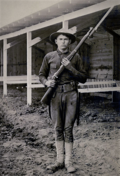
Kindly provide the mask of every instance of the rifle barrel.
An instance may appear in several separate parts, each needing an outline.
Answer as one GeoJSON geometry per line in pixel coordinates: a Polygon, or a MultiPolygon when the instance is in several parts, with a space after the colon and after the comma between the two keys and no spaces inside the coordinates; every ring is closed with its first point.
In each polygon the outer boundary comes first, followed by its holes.
{"type": "Polygon", "coordinates": [[[112,10],[114,7],[113,5],[110,9],[109,7],[109,9],[99,22],[91,32],[89,36],[89,37],[93,35],[92,34],[96,31],[97,31],[98,28],[104,20],[112,10]]]}

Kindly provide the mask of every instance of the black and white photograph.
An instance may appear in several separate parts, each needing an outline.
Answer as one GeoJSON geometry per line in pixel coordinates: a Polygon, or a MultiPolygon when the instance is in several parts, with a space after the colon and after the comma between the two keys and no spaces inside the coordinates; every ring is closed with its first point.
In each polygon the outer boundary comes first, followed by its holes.
{"type": "Polygon", "coordinates": [[[0,176],[120,176],[120,0],[0,0],[0,176]]]}

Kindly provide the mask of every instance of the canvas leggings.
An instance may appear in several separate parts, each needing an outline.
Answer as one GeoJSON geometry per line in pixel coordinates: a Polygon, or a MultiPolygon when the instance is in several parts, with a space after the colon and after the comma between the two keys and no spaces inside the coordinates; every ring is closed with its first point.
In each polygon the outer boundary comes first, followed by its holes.
{"type": "Polygon", "coordinates": [[[52,99],[50,105],[50,112],[51,116],[55,131],[55,138],[57,141],[61,141],[64,140],[66,142],[73,142],[73,129],[74,123],[76,119],[77,106],[78,92],[75,90],[72,91],[59,93],[60,92],[56,92],[55,96],[52,99]]]}

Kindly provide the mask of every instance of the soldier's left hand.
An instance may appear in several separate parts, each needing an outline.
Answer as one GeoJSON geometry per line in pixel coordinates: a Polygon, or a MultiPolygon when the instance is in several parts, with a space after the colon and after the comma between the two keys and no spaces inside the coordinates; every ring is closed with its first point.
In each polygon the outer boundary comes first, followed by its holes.
{"type": "Polygon", "coordinates": [[[62,62],[62,66],[63,65],[66,67],[70,62],[67,58],[63,58],[61,64],[62,62]]]}

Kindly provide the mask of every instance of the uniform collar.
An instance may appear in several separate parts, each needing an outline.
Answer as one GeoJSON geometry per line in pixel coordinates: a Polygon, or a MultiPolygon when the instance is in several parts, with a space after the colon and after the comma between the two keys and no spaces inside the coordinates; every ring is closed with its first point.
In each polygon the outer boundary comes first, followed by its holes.
{"type": "Polygon", "coordinates": [[[58,54],[60,55],[64,54],[68,54],[69,52],[69,50],[64,53],[62,53],[58,48],[57,50],[58,54]]]}

